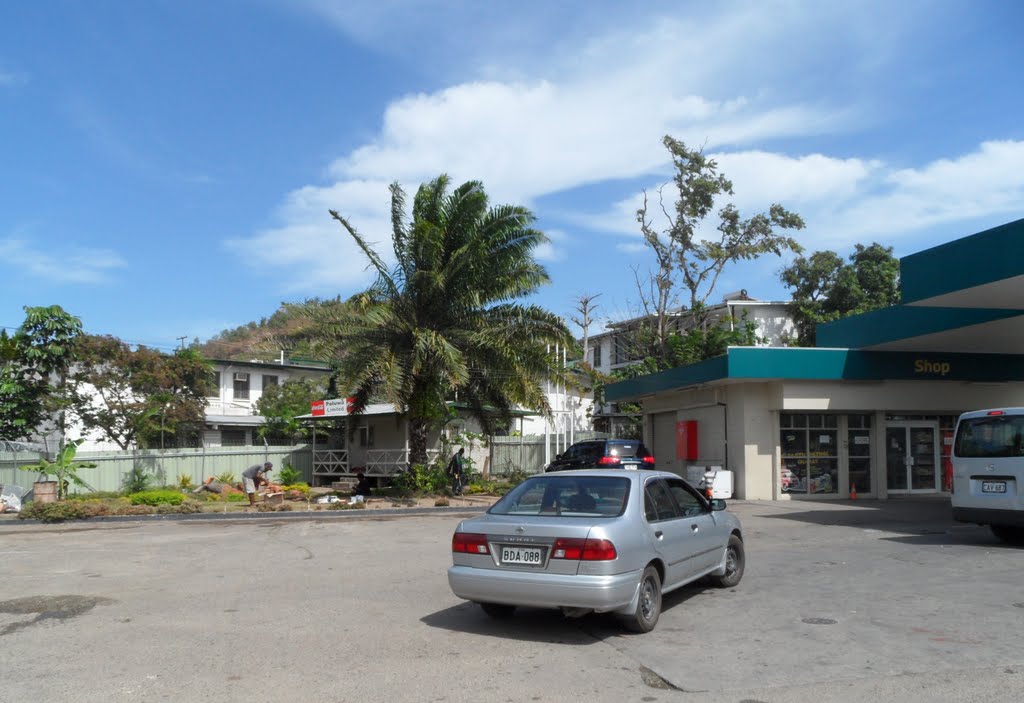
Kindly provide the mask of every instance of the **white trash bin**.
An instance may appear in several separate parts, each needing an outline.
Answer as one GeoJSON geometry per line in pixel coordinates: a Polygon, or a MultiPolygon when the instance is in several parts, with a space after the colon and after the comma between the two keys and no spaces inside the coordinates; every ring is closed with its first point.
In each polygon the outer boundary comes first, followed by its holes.
{"type": "Polygon", "coordinates": [[[721,470],[720,467],[709,467],[704,475],[702,488],[711,487],[711,497],[715,499],[728,499],[732,498],[733,492],[733,472],[728,470],[721,470]]]}

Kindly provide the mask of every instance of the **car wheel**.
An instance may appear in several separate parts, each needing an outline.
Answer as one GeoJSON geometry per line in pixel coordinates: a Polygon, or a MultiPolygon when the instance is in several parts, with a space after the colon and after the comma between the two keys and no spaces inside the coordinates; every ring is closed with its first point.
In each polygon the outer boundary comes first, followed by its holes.
{"type": "Polygon", "coordinates": [[[731,588],[739,584],[743,576],[745,565],[745,554],[742,540],[736,535],[732,534],[726,547],[725,566],[725,574],[718,576],[711,576],[711,583],[720,588],[731,588]]]}
{"type": "Polygon", "coordinates": [[[648,566],[644,571],[640,581],[638,602],[635,612],[631,615],[624,619],[624,624],[627,629],[634,632],[643,633],[649,632],[654,629],[659,618],[662,604],[661,580],[657,570],[652,566],[648,566]]]}
{"type": "Polygon", "coordinates": [[[1024,529],[1018,527],[1002,525],[991,525],[990,529],[996,537],[1005,543],[1017,546],[1024,546],[1024,529]]]}
{"type": "Polygon", "coordinates": [[[512,616],[517,607],[513,605],[490,603],[480,603],[482,610],[489,616],[496,619],[506,619],[512,616]]]}

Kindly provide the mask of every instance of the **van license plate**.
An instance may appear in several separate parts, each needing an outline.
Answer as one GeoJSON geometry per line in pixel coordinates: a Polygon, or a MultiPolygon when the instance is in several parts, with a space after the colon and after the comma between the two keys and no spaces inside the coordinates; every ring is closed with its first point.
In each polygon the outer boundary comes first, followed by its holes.
{"type": "Polygon", "coordinates": [[[982,484],[982,493],[1006,493],[1007,489],[1006,481],[984,481],[982,484]]]}
{"type": "Polygon", "coordinates": [[[539,566],[542,561],[542,550],[537,548],[511,547],[503,546],[501,549],[501,561],[505,564],[518,564],[534,566],[539,566]]]}

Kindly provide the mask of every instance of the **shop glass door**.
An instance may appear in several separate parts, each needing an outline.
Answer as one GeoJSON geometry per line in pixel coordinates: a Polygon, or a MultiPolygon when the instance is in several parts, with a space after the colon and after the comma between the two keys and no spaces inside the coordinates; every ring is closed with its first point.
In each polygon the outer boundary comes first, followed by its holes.
{"type": "Polygon", "coordinates": [[[937,423],[909,423],[894,425],[887,425],[885,438],[886,452],[887,486],[889,492],[935,492],[939,490],[938,431],[937,423]]]}

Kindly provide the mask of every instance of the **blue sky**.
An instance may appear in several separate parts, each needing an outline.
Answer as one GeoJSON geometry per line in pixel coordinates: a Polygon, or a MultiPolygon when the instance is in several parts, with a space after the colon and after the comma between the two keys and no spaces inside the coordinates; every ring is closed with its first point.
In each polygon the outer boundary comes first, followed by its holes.
{"type": "MultiPolygon", "coordinates": [[[[339,209],[369,239],[388,244],[388,183],[398,181],[409,191],[440,173],[483,182],[493,202],[532,207],[552,243],[539,252],[553,280],[534,301],[567,316],[579,295],[600,293],[598,317],[624,318],[638,310],[634,273],[651,267],[633,217],[640,196],[671,176],[661,138],[667,133],[714,154],[736,188],[735,204],[750,215],[778,201],[803,215],[808,227],[796,235],[809,251],[830,248],[847,255],[855,243],[884,242],[900,256],[1024,216],[1024,95],[1022,91],[1024,5],[1002,2],[544,2],[264,0],[40,2],[0,6],[0,326],[18,326],[24,305],[59,304],[82,319],[87,330],[170,349],[180,336],[201,337],[271,314],[281,302],[356,292],[370,281],[365,261],[326,210],[339,209]]],[[[716,290],[746,289],[757,299],[785,299],[777,274],[786,260],[772,258],[728,268],[716,290]]]]}

